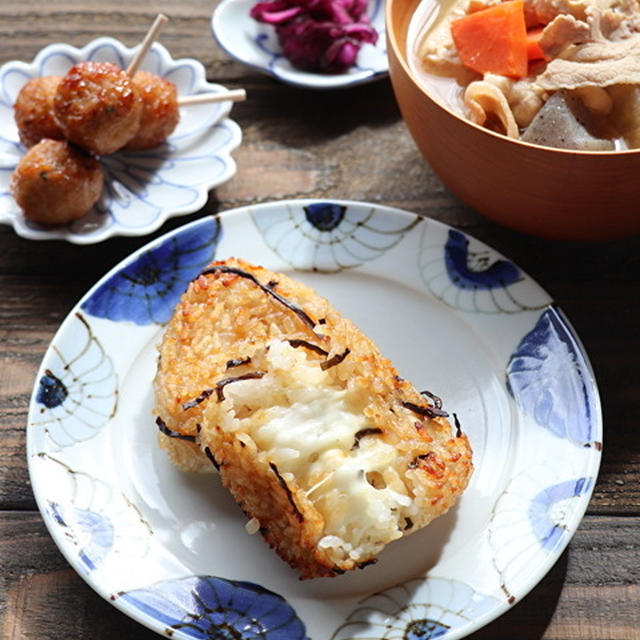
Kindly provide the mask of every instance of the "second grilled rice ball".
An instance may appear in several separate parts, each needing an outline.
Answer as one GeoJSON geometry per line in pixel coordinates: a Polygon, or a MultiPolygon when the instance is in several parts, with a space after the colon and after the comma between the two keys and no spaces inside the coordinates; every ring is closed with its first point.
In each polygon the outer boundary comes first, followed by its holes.
{"type": "Polygon", "coordinates": [[[185,470],[219,469],[221,479],[252,523],[274,550],[304,577],[333,576],[373,562],[385,545],[417,530],[448,510],[466,487],[472,470],[471,450],[466,436],[452,428],[437,397],[421,393],[401,377],[372,341],[314,291],[286,276],[237,259],[215,262],[191,283],[164,332],[155,382],[155,411],[161,431],[160,441],[178,467],[185,470]]]}

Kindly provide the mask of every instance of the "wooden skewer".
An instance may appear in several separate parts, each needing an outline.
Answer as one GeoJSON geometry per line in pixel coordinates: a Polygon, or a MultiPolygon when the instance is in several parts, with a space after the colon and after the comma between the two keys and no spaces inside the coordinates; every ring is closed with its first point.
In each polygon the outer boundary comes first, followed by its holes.
{"type": "MultiPolygon", "coordinates": [[[[138,50],[126,70],[127,75],[134,76],[153,43],[157,38],[160,31],[168,21],[168,17],[159,13],[144,38],[138,50]]],[[[215,103],[230,100],[234,102],[239,101],[245,101],[247,92],[243,89],[238,89],[216,93],[211,93],[195,94],[178,98],[178,105],[183,106],[195,104],[215,103]]]]}
{"type": "Polygon", "coordinates": [[[234,102],[239,101],[244,101],[246,98],[246,91],[243,89],[235,89],[237,90],[232,90],[215,93],[204,93],[178,97],[178,105],[183,106],[196,104],[215,103],[230,100],[234,102]]]}
{"type": "Polygon", "coordinates": [[[142,61],[147,54],[152,44],[157,38],[160,31],[168,21],[168,18],[163,14],[158,14],[152,25],[147,33],[134,57],[127,68],[126,71],[128,75],[133,76],[138,69],[142,61]]]}

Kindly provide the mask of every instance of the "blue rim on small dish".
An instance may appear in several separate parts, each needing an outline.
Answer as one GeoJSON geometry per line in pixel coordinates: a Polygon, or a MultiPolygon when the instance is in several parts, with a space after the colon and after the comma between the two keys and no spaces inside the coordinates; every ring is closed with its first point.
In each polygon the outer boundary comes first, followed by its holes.
{"type": "Polygon", "coordinates": [[[368,15],[379,36],[376,45],[366,44],[361,48],[355,65],[346,72],[338,74],[325,74],[308,72],[297,69],[284,57],[272,26],[258,23],[248,13],[257,0],[223,0],[212,13],[211,24],[212,32],[218,44],[228,55],[251,68],[287,84],[307,89],[326,90],[352,87],[380,79],[388,75],[388,63],[386,48],[384,0],[369,0],[368,15]]]}
{"type": "Polygon", "coordinates": [[[585,512],[596,481],[602,450],[602,416],[596,381],[584,349],[572,326],[546,292],[514,263],[466,233],[412,213],[371,203],[331,200],[288,200],[244,207],[199,219],[148,243],[116,266],[91,288],[62,323],[42,361],[31,398],[27,430],[27,456],[32,487],[45,524],[68,562],[97,592],[124,613],[162,635],[184,640],[228,637],[276,640],[350,640],[356,638],[463,638],[509,610],[543,578],[569,543],[585,512]],[[302,581],[258,536],[245,532],[246,518],[214,475],[182,473],[174,468],[156,442],[152,384],[162,330],[186,286],[211,260],[238,256],[298,279],[313,288],[369,335],[405,378],[440,395],[448,412],[454,411],[473,448],[475,469],[471,481],[455,508],[426,527],[387,546],[373,566],[337,577],[302,581]]]}
{"type": "MultiPolygon", "coordinates": [[[[32,78],[50,75],[62,75],[75,63],[87,60],[109,61],[125,68],[136,53],[137,47],[128,48],[115,39],[103,37],[89,43],[81,49],[62,43],[51,44],[39,52],[31,63],[11,61],[0,68],[0,223],[12,225],[17,235],[34,240],[60,239],[79,244],[93,244],[114,236],[139,236],[151,233],[161,226],[168,218],[197,211],[206,203],[208,192],[231,178],[236,173],[236,164],[230,153],[242,142],[241,128],[228,117],[232,106],[230,101],[211,104],[184,106],[180,108],[180,122],[166,142],[152,149],[141,151],[120,151],[100,159],[106,185],[99,201],[87,216],[70,224],[54,228],[43,228],[27,221],[10,193],[9,186],[12,173],[26,149],[20,142],[13,114],[13,105],[21,87],[32,78]]],[[[139,67],[175,82],[179,96],[206,93],[217,93],[227,90],[223,86],[207,82],[204,66],[195,59],[174,59],[162,45],[155,42],[139,67]]]]}

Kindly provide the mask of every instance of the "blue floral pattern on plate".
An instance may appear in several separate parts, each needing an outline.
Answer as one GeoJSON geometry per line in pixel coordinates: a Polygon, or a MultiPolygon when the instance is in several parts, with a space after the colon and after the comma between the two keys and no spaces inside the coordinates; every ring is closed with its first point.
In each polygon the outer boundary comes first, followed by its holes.
{"type": "Polygon", "coordinates": [[[508,387],[520,407],[534,418],[537,423],[561,438],[567,438],[578,446],[600,446],[593,442],[593,430],[596,400],[593,390],[593,375],[581,352],[581,348],[557,309],[551,306],[541,315],[533,329],[525,335],[510,359],[507,368],[508,387]]]}
{"type": "Polygon", "coordinates": [[[491,263],[489,256],[485,253],[481,256],[470,254],[469,247],[469,241],[463,233],[452,228],[449,232],[447,241],[444,250],[446,269],[450,279],[455,286],[461,289],[480,290],[488,290],[506,287],[522,279],[522,275],[517,267],[504,259],[497,259],[491,263]]]}
{"type": "Polygon", "coordinates": [[[432,640],[443,637],[497,605],[498,601],[491,597],[476,591],[464,582],[432,577],[424,577],[411,580],[379,593],[375,593],[362,601],[359,607],[350,614],[347,621],[336,630],[330,640],[369,639],[373,637],[380,640],[432,640]]]}
{"type": "Polygon", "coordinates": [[[113,416],[116,410],[118,397],[118,379],[113,362],[82,314],[77,313],[68,320],[73,334],[73,339],[60,343],[53,348],[48,366],[39,378],[34,399],[37,410],[36,418],[30,422],[30,428],[42,430],[56,447],[67,447],[95,437],[113,416]]]}
{"type": "Polygon", "coordinates": [[[434,243],[428,229],[424,230],[419,258],[419,266],[422,277],[430,292],[438,299],[454,308],[475,313],[517,313],[546,306],[550,301],[546,295],[531,290],[530,282],[517,266],[502,257],[485,245],[455,229],[448,229],[445,244],[434,243]]]}
{"type": "Polygon", "coordinates": [[[355,65],[346,72],[338,74],[324,74],[302,71],[292,66],[283,54],[272,26],[259,23],[250,17],[249,12],[254,3],[253,0],[222,0],[213,13],[211,23],[213,34],[217,42],[226,53],[240,62],[258,71],[287,84],[305,88],[325,90],[350,87],[386,77],[388,73],[388,62],[386,52],[385,27],[385,0],[369,0],[368,15],[374,28],[379,33],[376,45],[366,44],[361,48],[355,65]]]}
{"type": "Polygon", "coordinates": [[[118,598],[148,616],[165,624],[175,637],[194,638],[201,640],[231,638],[238,640],[306,640],[305,627],[292,608],[282,597],[255,584],[229,580],[208,576],[193,576],[187,578],[163,582],[144,589],[134,590],[118,594],[118,598]]]}
{"type": "Polygon", "coordinates": [[[593,488],[601,455],[602,424],[597,389],[587,358],[573,330],[545,292],[513,263],[464,233],[414,214],[369,203],[334,200],[295,200],[250,206],[195,221],[148,244],[116,267],[86,294],[62,325],[43,360],[30,405],[27,446],[32,484],[46,524],[73,567],[103,596],[116,602],[122,611],[158,633],[183,638],[324,639],[371,638],[409,640],[465,637],[508,609],[544,576],[578,527],[593,488]],[[323,288],[337,307],[351,308],[353,321],[388,327],[379,335],[381,351],[417,372],[416,384],[431,388],[425,377],[435,361],[448,408],[458,411],[475,453],[475,471],[466,494],[446,517],[385,549],[373,567],[328,581],[298,581],[295,573],[267,550],[259,536],[245,536],[243,512],[224,502],[214,476],[197,479],[176,471],[156,444],[152,384],[162,328],[184,288],[211,260],[238,256],[323,288]],[[465,394],[460,408],[450,406],[461,386],[465,394]]]}
{"type": "Polygon", "coordinates": [[[295,269],[318,271],[328,273],[353,268],[381,257],[384,253],[397,245],[423,218],[416,216],[410,220],[390,218],[382,215],[373,207],[352,205],[348,207],[343,204],[327,201],[319,201],[299,204],[267,212],[257,210],[253,215],[254,222],[268,246],[284,260],[295,269]]]}
{"type": "Polygon", "coordinates": [[[68,557],[77,559],[78,568],[85,575],[97,575],[105,565],[109,565],[110,572],[123,574],[131,571],[132,566],[147,554],[151,530],[131,501],[116,489],[88,473],[75,470],[59,460],[41,452],[35,463],[40,470],[46,471],[51,487],[44,511],[50,516],[50,528],[68,557]]]}
{"type": "Polygon", "coordinates": [[[49,506],[53,519],[62,527],[74,533],[83,532],[86,541],[77,554],[88,572],[94,571],[104,560],[109,550],[113,547],[114,541],[113,527],[107,518],[94,512],[83,509],[76,509],[68,516],[63,505],[50,501],[49,506]]]}
{"type": "Polygon", "coordinates": [[[541,491],[533,498],[529,511],[534,533],[544,548],[552,548],[557,545],[561,536],[565,535],[565,529],[563,523],[552,518],[552,510],[559,503],[581,496],[591,489],[592,483],[591,479],[582,477],[575,480],[569,480],[547,487],[541,491]]]}
{"type": "Polygon", "coordinates": [[[515,476],[495,503],[488,531],[490,544],[493,550],[493,564],[500,576],[502,589],[511,603],[515,602],[517,593],[521,591],[524,569],[528,567],[534,567],[559,554],[567,543],[586,504],[594,484],[594,477],[576,476],[573,462],[562,461],[558,458],[550,458],[524,470],[515,476]]]}
{"type": "Polygon", "coordinates": [[[217,218],[208,218],[189,228],[185,233],[170,237],[154,247],[139,254],[137,258],[110,276],[82,303],[81,308],[88,314],[117,322],[130,321],[140,325],[167,322],[171,316],[173,309],[189,283],[213,258],[221,234],[220,223],[217,218]]]}
{"type": "MultiPolygon", "coordinates": [[[[3,124],[0,133],[0,223],[11,224],[18,235],[31,239],[61,239],[80,244],[96,243],[116,235],[144,235],[153,232],[170,217],[190,213],[199,209],[206,203],[208,192],[232,177],[237,167],[230,153],[241,143],[241,131],[237,124],[227,117],[231,109],[230,101],[206,105],[192,105],[182,107],[179,125],[163,145],[144,151],[121,151],[100,159],[105,179],[105,185],[101,198],[92,211],[83,218],[63,227],[46,229],[26,221],[9,190],[11,175],[25,150],[20,142],[13,115],[13,105],[22,86],[30,79],[47,75],[63,75],[75,62],[87,60],[109,61],[126,68],[136,51],[111,38],[100,38],[79,49],[63,44],[53,44],[40,51],[31,64],[16,61],[7,63],[0,68],[0,120],[3,124]]],[[[140,67],[175,82],[180,96],[203,93],[220,93],[225,87],[207,82],[204,67],[194,59],[173,60],[166,49],[155,42],[140,67]]]]}

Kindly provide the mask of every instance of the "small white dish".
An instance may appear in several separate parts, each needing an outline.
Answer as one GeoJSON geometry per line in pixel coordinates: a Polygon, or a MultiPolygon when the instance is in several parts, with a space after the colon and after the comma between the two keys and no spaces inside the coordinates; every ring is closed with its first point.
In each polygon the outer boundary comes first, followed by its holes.
{"type": "Polygon", "coordinates": [[[388,73],[388,63],[386,51],[384,0],[369,0],[368,16],[379,37],[376,44],[364,44],[360,50],[355,65],[346,72],[339,74],[323,74],[304,71],[295,68],[283,55],[273,25],[259,23],[248,14],[258,0],[223,0],[213,12],[211,23],[213,34],[220,47],[229,55],[245,65],[290,85],[311,89],[325,90],[350,87],[386,77],[388,73]]]}
{"type": "Polygon", "coordinates": [[[149,243],[110,271],[86,294],[61,325],[41,364],[31,401],[27,429],[27,456],[33,491],[50,534],[73,568],[108,602],[160,634],[180,640],[259,637],[268,640],[348,640],[354,638],[463,638],[507,611],[541,580],[563,551],[581,521],[594,486],[601,458],[602,420],[598,391],[585,351],[568,321],[550,298],[528,275],[489,247],[455,229],[408,212],[361,202],[293,200],[245,207],[195,221],[149,243]],[[334,578],[299,581],[297,574],[270,550],[260,536],[245,532],[246,518],[214,475],[180,473],[157,444],[152,385],[163,327],[185,287],[211,260],[236,256],[290,275],[315,288],[375,341],[402,376],[442,397],[446,411],[455,413],[474,450],[474,475],[456,507],[427,527],[386,547],[375,565],[334,578]]]}
{"type": "MultiPolygon", "coordinates": [[[[12,61],[0,67],[0,200],[0,223],[12,225],[17,235],[34,240],[62,239],[77,244],[94,244],[116,235],[137,236],[149,234],[161,226],[168,218],[197,211],[206,203],[208,191],[230,179],[237,169],[231,153],[241,142],[242,135],[239,126],[229,117],[232,101],[184,106],[180,110],[180,122],[166,142],[155,148],[143,151],[122,151],[100,158],[105,178],[105,186],[100,200],[87,216],[71,224],[55,228],[44,228],[27,221],[9,191],[11,175],[26,149],[20,142],[13,112],[13,105],[20,90],[30,79],[47,75],[63,75],[75,63],[86,60],[109,61],[126,68],[138,48],[128,48],[113,38],[99,38],[79,49],[63,43],[52,44],[40,51],[31,63],[12,61]]],[[[169,79],[177,86],[179,96],[226,91],[225,87],[207,82],[204,66],[195,59],[172,59],[168,51],[158,43],[154,43],[142,63],[140,68],[169,79]]]]}

